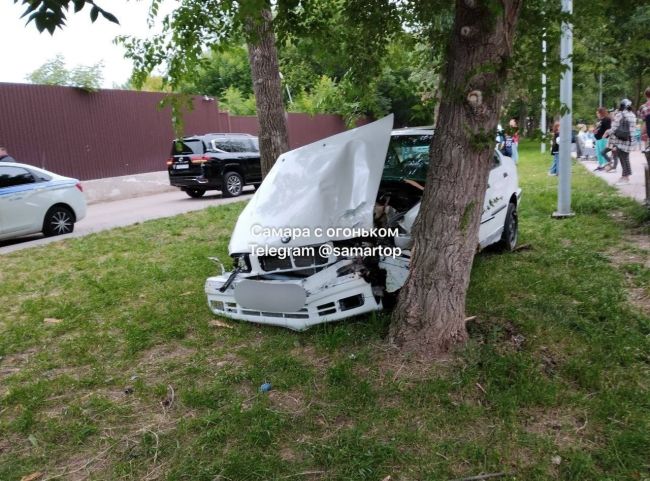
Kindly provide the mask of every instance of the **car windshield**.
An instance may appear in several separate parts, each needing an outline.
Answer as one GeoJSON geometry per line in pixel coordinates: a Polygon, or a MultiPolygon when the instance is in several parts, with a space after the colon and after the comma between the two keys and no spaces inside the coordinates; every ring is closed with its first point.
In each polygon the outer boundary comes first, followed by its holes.
{"type": "Polygon", "coordinates": [[[400,180],[405,178],[422,181],[426,180],[427,171],[429,160],[429,154],[431,139],[431,134],[425,134],[421,135],[395,135],[391,137],[382,178],[386,180],[400,180]]]}
{"type": "Polygon", "coordinates": [[[204,149],[203,142],[199,139],[186,139],[182,141],[178,140],[173,142],[171,155],[181,155],[204,154],[204,149]]]}

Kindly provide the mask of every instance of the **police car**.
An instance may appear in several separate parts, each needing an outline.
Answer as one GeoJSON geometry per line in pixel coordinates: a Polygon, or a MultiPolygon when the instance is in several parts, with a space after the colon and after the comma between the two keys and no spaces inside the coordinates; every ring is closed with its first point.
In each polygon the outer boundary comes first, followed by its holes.
{"type": "Polygon", "coordinates": [[[0,162],[0,240],[41,232],[46,236],[52,236],[73,233],[74,224],[86,216],[86,202],[81,185],[77,179],[69,178],[26,164],[11,162],[0,162]]]}

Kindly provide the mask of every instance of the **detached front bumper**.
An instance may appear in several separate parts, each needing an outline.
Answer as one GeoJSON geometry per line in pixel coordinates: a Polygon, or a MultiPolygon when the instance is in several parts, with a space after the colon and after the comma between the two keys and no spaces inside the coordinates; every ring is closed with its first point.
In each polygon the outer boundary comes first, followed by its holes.
{"type": "Polygon", "coordinates": [[[357,273],[339,275],[337,271],[341,263],[337,263],[307,278],[266,279],[256,279],[249,274],[240,274],[224,292],[219,291],[227,280],[230,273],[208,278],[205,287],[209,308],[214,314],[238,320],[279,326],[300,331],[317,324],[336,321],[346,318],[382,309],[382,303],[373,295],[372,286],[357,273]]]}

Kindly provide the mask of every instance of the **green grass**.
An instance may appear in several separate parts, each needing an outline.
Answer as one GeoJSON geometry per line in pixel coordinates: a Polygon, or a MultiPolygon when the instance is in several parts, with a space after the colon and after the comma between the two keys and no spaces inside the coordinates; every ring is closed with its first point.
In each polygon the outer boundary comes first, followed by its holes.
{"type": "Polygon", "coordinates": [[[275,479],[380,480],[391,474],[393,480],[444,480],[488,472],[506,472],[508,480],[641,480],[650,478],[650,317],[627,299],[631,291],[649,296],[648,252],[632,242],[647,233],[647,212],[577,166],[574,170],[573,205],[577,217],[561,221],[550,219],[556,200],[557,179],[545,176],[550,157],[539,155],[531,144],[521,147],[520,180],[524,193],[520,212],[521,242],[531,248],[510,254],[485,252],[475,259],[466,312],[478,318],[470,326],[471,341],[451,358],[427,365],[401,357],[383,342],[389,320],[384,314],[314,328],[305,333],[232,322],[233,329],[213,328],[203,292],[204,279],[217,271],[207,256],[226,258],[229,235],[243,204],[234,204],[17,252],[0,259],[0,481],[12,481],[37,471],[64,479],[262,480],[275,479]],[[271,393],[261,394],[256,390],[265,380],[274,384],[271,393]],[[59,319],[61,323],[44,323],[45,318],[59,319]]]}

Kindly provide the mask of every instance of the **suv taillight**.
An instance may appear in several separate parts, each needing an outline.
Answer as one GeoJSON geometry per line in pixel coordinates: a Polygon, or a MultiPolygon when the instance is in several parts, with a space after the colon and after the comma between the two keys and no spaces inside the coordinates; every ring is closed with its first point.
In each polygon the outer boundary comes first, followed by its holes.
{"type": "Polygon", "coordinates": [[[200,164],[208,162],[210,159],[209,157],[205,156],[191,156],[190,159],[191,163],[196,164],[200,164]]]}
{"type": "Polygon", "coordinates": [[[168,158],[166,162],[167,167],[168,166],[171,166],[173,163],[173,158],[168,158]]]}
{"type": "Polygon", "coordinates": [[[81,192],[83,192],[83,188],[81,184],[79,183],[78,183],[74,186],[81,192]]]}

